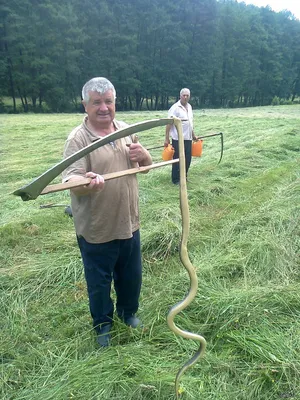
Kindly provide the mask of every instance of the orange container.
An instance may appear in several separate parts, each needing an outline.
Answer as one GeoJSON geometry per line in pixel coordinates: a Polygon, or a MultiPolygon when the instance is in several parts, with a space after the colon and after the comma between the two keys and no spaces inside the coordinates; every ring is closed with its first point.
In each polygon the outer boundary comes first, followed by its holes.
{"type": "Polygon", "coordinates": [[[175,151],[173,147],[170,144],[166,147],[165,147],[162,153],[162,158],[164,161],[168,161],[173,159],[173,156],[175,151]]]}
{"type": "Polygon", "coordinates": [[[199,140],[192,143],[192,156],[197,157],[201,157],[203,148],[203,140],[199,140]]]}

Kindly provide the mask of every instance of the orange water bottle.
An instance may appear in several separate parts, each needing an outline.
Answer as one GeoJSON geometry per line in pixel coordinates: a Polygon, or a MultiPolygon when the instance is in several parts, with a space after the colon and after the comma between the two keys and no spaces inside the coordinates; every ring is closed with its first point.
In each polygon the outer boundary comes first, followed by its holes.
{"type": "Polygon", "coordinates": [[[171,144],[168,144],[168,146],[164,148],[163,152],[162,153],[162,158],[164,161],[168,161],[173,159],[173,156],[175,151],[173,147],[172,148],[171,144]]]}
{"type": "Polygon", "coordinates": [[[197,157],[201,157],[203,148],[203,140],[199,140],[192,143],[192,156],[197,157]]]}

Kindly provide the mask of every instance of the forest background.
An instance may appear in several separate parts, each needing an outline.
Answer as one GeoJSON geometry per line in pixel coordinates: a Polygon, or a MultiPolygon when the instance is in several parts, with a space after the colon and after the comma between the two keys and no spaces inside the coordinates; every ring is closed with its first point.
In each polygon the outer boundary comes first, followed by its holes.
{"type": "Polygon", "coordinates": [[[180,88],[187,86],[191,89],[193,108],[243,107],[295,103],[300,93],[300,22],[288,11],[277,13],[266,7],[261,8],[230,0],[187,0],[183,3],[169,0],[119,0],[109,1],[74,0],[67,2],[55,0],[12,0],[0,5],[0,112],[82,112],[80,95],[83,84],[93,76],[105,76],[113,82],[117,90],[117,110],[166,110],[178,95],[180,88]]]}

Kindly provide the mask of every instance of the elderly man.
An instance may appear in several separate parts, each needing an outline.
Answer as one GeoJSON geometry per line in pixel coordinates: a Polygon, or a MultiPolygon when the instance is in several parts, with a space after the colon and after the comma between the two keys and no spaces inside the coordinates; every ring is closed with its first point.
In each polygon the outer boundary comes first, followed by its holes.
{"type": "MultiPolygon", "coordinates": [[[[110,332],[113,322],[114,306],[111,296],[111,285],[113,280],[116,294],[116,310],[119,317],[125,324],[134,328],[140,326],[141,322],[135,315],[138,309],[142,275],[140,236],[139,231],[138,186],[136,175],[132,175],[104,182],[102,174],[130,168],[133,162],[143,166],[152,164],[151,156],[145,148],[139,143],[133,143],[132,137],[126,137],[101,147],[77,161],[65,170],[63,174],[63,181],[73,181],[79,178],[88,177],[92,178],[89,185],[71,189],[71,202],[77,239],[83,262],[89,300],[90,310],[99,345],[106,348],[110,343],[110,332]]],[[[92,79],[85,84],[82,91],[83,104],[87,114],[84,118],[83,123],[71,132],[65,144],[64,154],[65,158],[98,139],[128,125],[115,119],[115,107],[116,91],[111,82],[105,78],[99,77],[92,79]]]]}
{"type": "MultiPolygon", "coordinates": [[[[192,140],[198,140],[194,134],[193,125],[193,114],[191,105],[189,104],[190,96],[190,91],[187,87],[180,90],[180,100],[171,107],[168,112],[168,117],[175,117],[186,120],[182,122],[184,140],[184,144],[186,164],[186,176],[187,176],[191,161],[192,145],[192,140]]],[[[167,147],[170,143],[170,132],[172,139],[172,145],[175,151],[174,154],[173,159],[179,158],[178,135],[175,125],[167,125],[166,128],[165,141],[164,146],[167,147]]],[[[173,184],[178,185],[180,178],[179,167],[179,163],[173,163],[172,166],[172,180],[173,184]]]]}

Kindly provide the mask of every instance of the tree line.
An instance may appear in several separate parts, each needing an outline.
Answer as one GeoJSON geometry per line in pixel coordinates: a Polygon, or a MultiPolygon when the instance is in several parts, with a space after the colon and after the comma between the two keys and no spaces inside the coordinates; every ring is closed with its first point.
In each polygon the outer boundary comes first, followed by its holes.
{"type": "Polygon", "coordinates": [[[288,11],[275,13],[269,7],[261,8],[232,0],[187,0],[180,2],[164,0],[73,0],[66,2],[55,0],[11,0],[1,5],[0,44],[0,108],[2,112],[18,112],[17,98],[21,101],[21,111],[50,112],[66,112],[79,111],[81,106],[81,88],[88,79],[95,76],[105,76],[113,82],[117,91],[117,105],[119,110],[156,110],[168,108],[171,99],[177,98],[181,87],[190,87],[194,107],[231,107],[269,105],[276,98],[293,100],[300,95],[300,22],[288,11]],[[9,109],[4,101],[5,97],[11,97],[13,106],[9,109]]]}

